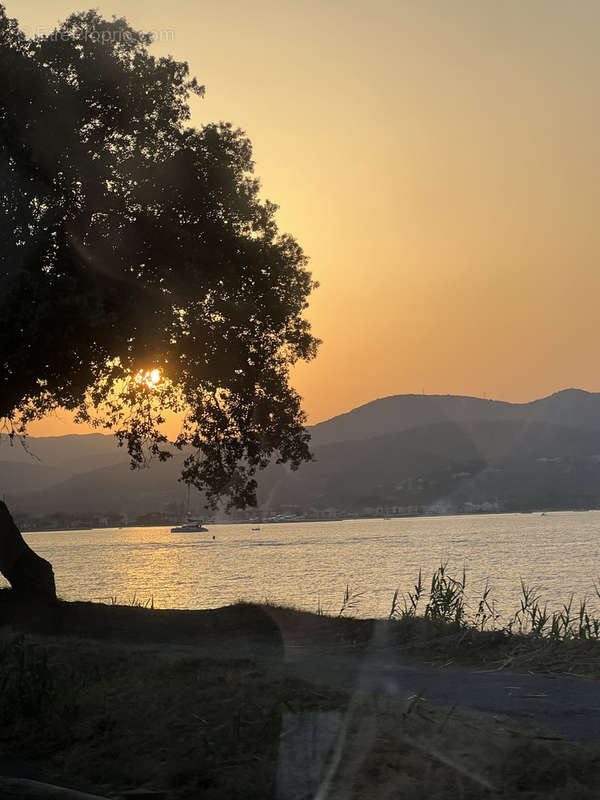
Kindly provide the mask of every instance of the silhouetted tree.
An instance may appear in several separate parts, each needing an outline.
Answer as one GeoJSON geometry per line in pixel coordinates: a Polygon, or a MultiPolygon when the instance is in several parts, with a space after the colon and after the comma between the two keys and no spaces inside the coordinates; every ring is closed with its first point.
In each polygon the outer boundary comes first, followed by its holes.
{"type": "Polygon", "coordinates": [[[2,148],[0,203],[0,319],[0,414],[20,433],[26,423],[60,406],[76,411],[82,420],[95,408],[102,422],[114,428],[137,459],[144,442],[160,448],[165,440],[158,432],[155,405],[185,411],[185,423],[178,444],[196,449],[186,465],[185,478],[214,495],[226,494],[239,505],[252,500],[254,486],[245,479],[276,451],[295,466],[309,456],[299,398],[289,386],[289,365],[315,355],[316,343],[302,315],[313,285],[303,252],[292,237],[278,235],[273,203],[261,202],[248,139],[228,124],[209,124],[198,130],[187,126],[189,93],[202,94],[202,87],[188,77],[187,64],[149,55],[150,36],[133,31],[124,20],[105,21],[94,12],[72,16],[47,40],[27,41],[0,9],[0,71],[6,78],[0,87],[0,144],[2,148]],[[159,368],[165,380],[154,388],[131,379],[148,368],[159,368]],[[118,394],[126,407],[113,407],[115,380],[126,388],[118,394]]]}
{"type": "Polygon", "coordinates": [[[77,418],[112,430],[138,465],[148,453],[163,459],[169,457],[161,427],[165,410],[180,413],[183,423],[176,445],[187,450],[182,478],[204,492],[211,504],[224,497],[229,505],[242,506],[255,503],[255,473],[274,458],[295,468],[310,457],[299,396],[289,385],[289,369],[297,360],[313,358],[318,344],[303,316],[313,284],[302,250],[292,236],[279,234],[275,220],[276,205],[260,199],[258,180],[254,177],[251,144],[243,132],[224,122],[191,128],[189,98],[205,91],[188,73],[188,64],[150,55],[151,35],[135,31],[122,19],[105,20],[94,12],[73,15],[46,39],[28,40],[0,5],[0,418],[11,436],[24,435],[30,422],[61,406],[75,412],[77,418]],[[161,370],[158,384],[143,376],[151,369],[161,370]]]}

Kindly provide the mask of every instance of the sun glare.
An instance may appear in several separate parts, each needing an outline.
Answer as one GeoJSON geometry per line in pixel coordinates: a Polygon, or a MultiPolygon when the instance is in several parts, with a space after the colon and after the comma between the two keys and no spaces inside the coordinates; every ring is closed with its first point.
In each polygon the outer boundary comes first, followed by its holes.
{"type": "Polygon", "coordinates": [[[155,388],[161,381],[162,376],[160,370],[156,368],[149,370],[140,370],[136,375],[134,379],[135,383],[142,385],[144,385],[149,388],[155,388]]]}

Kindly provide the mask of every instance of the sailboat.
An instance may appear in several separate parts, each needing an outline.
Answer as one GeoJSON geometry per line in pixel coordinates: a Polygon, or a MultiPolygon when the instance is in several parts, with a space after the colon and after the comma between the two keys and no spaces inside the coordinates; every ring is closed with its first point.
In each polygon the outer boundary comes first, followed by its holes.
{"type": "Polygon", "coordinates": [[[196,532],[208,532],[207,528],[203,526],[202,521],[189,519],[186,523],[171,529],[171,533],[196,532]]]}
{"type": "Polygon", "coordinates": [[[191,517],[190,510],[190,487],[188,484],[187,508],[186,521],[181,525],[171,528],[171,533],[185,533],[208,532],[208,528],[204,527],[201,520],[196,520],[191,517]]]}

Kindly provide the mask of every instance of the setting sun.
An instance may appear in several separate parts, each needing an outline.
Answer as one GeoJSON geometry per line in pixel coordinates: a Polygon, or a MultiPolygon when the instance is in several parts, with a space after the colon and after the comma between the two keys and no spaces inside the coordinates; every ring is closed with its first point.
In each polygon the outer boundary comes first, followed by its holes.
{"type": "Polygon", "coordinates": [[[150,388],[156,387],[160,382],[162,377],[159,369],[155,368],[154,369],[145,371],[141,370],[137,373],[134,379],[137,384],[142,384],[150,388]]]}

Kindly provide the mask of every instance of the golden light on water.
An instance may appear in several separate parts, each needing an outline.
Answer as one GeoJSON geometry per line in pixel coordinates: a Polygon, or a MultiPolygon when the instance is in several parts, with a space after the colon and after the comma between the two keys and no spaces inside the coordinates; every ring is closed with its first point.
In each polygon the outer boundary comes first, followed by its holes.
{"type": "Polygon", "coordinates": [[[162,380],[162,376],[160,370],[156,368],[149,370],[141,370],[135,375],[134,379],[135,383],[151,388],[155,388],[162,380]]]}

